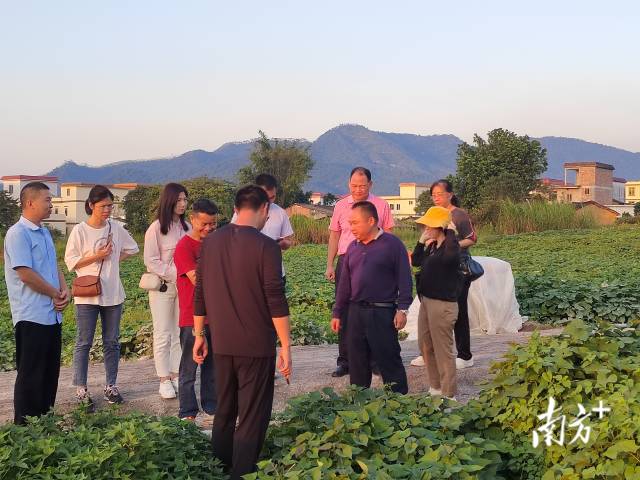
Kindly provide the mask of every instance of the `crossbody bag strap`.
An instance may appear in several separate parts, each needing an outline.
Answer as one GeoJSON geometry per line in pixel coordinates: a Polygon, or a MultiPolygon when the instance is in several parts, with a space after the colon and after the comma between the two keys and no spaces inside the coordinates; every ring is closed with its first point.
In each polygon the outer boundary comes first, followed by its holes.
{"type": "MultiPolygon", "coordinates": [[[[100,279],[103,266],[104,262],[104,258],[101,262],[99,269],[98,275],[98,279],[100,279]]],[[[111,233],[111,225],[110,221],[108,221],[108,225],[109,225],[107,238],[109,238],[109,236],[111,233]]]]}

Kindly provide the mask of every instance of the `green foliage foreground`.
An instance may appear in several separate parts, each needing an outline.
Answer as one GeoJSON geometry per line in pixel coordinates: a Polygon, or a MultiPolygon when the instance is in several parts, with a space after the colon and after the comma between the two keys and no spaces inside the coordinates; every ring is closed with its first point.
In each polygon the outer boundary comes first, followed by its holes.
{"type": "MultiPolygon", "coordinates": [[[[269,431],[258,472],[247,478],[376,479],[550,479],[573,480],[589,478],[640,480],[640,322],[624,328],[607,325],[590,326],[576,319],[557,337],[540,337],[535,333],[528,344],[514,346],[503,361],[493,366],[495,377],[485,385],[479,397],[462,406],[451,401],[423,394],[405,396],[373,390],[350,389],[339,395],[330,388],[293,399],[285,411],[274,419],[269,431]],[[549,396],[553,396],[567,417],[565,445],[532,447],[532,432],[543,424],[536,416],[546,411],[549,396]],[[589,441],[567,445],[576,430],[568,425],[578,414],[578,402],[589,411],[601,401],[612,410],[601,419],[594,415],[584,421],[592,429],[589,441]]],[[[159,419],[134,413],[120,417],[107,411],[90,416],[77,412],[65,417],[47,416],[24,427],[9,425],[0,428],[0,479],[10,479],[176,479],[223,478],[219,465],[211,459],[208,439],[191,424],[172,418],[159,419]]]]}
{"type": "Polygon", "coordinates": [[[251,478],[372,479],[551,479],[576,480],[584,478],[640,479],[640,462],[638,455],[640,440],[640,324],[622,329],[608,325],[593,328],[580,321],[573,321],[559,337],[541,337],[535,334],[528,345],[514,346],[504,361],[494,366],[495,378],[486,385],[479,398],[461,407],[450,401],[426,395],[402,396],[386,392],[350,390],[340,396],[328,389],[294,399],[269,432],[260,471],[251,478]],[[567,416],[567,435],[564,446],[532,446],[532,432],[542,424],[536,416],[546,411],[549,396],[554,397],[567,416]],[[571,436],[568,425],[578,414],[578,402],[589,411],[600,399],[612,411],[602,419],[590,418],[584,423],[592,427],[591,438],[586,445],[580,442],[568,446],[571,436]]]}
{"type": "Polygon", "coordinates": [[[202,479],[213,480],[226,478],[218,461],[211,458],[209,441],[192,422],[185,422],[174,417],[156,418],[140,414],[131,414],[121,417],[107,410],[89,416],[79,410],[65,417],[50,415],[34,420],[26,427],[7,425],[0,429],[0,479],[31,480],[67,479],[81,480],[120,479],[152,480],[161,479],[202,479]]]}

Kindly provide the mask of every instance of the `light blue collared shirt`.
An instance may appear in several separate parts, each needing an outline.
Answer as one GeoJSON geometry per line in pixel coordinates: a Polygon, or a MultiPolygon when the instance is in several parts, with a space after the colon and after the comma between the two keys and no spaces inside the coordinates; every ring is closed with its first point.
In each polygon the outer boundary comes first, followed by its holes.
{"type": "Polygon", "coordinates": [[[55,248],[51,235],[47,228],[36,225],[25,218],[20,216],[20,220],[9,229],[4,239],[4,265],[6,282],[14,326],[21,321],[28,321],[44,325],[53,325],[62,322],[62,315],[54,309],[53,300],[48,296],[35,292],[21,281],[15,269],[19,267],[28,267],[35,271],[46,281],[56,288],[60,288],[55,248]]]}

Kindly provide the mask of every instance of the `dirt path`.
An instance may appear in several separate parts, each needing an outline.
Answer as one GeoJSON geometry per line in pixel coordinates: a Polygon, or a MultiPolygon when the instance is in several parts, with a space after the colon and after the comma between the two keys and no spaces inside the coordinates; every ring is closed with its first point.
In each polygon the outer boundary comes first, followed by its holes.
{"type": "MultiPolygon", "coordinates": [[[[335,360],[337,353],[337,345],[319,346],[293,347],[293,373],[290,386],[281,378],[276,381],[274,404],[274,411],[281,411],[290,397],[329,386],[340,390],[348,385],[348,376],[336,380],[329,375],[335,367],[335,360]]],[[[119,373],[119,387],[126,401],[122,409],[126,411],[135,410],[158,415],[177,415],[178,407],[178,400],[162,400],[157,393],[158,384],[152,359],[121,362],[119,373]]],[[[526,343],[532,332],[521,332],[516,334],[484,335],[471,337],[475,363],[473,367],[458,372],[458,401],[465,402],[478,393],[479,388],[476,384],[487,377],[490,364],[501,357],[513,342],[526,343]]],[[[417,341],[403,341],[402,346],[402,356],[407,369],[411,394],[428,390],[425,368],[409,366],[409,362],[418,354],[417,341]]],[[[0,373],[0,424],[9,421],[13,418],[13,388],[16,372],[0,373]]],[[[56,409],[66,411],[74,407],[74,399],[75,387],[71,386],[72,369],[65,366],[61,371],[56,409]]],[[[104,379],[104,370],[101,364],[90,366],[89,377],[89,388],[95,398],[97,409],[105,406],[101,396],[104,379]]],[[[541,331],[542,336],[558,334],[561,329],[541,331]]],[[[379,386],[382,382],[375,376],[373,386],[379,386]]]]}

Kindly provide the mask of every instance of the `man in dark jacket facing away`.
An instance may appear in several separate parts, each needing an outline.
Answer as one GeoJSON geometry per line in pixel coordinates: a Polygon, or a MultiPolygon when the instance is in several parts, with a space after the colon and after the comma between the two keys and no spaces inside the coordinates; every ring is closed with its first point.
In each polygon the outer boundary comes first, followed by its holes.
{"type": "Polygon", "coordinates": [[[194,306],[194,360],[200,364],[208,353],[204,329],[204,317],[208,318],[211,333],[218,404],[212,432],[213,454],[231,469],[231,479],[240,479],[242,475],[253,472],[264,441],[272,410],[276,356],[276,333],[282,345],[278,358],[278,369],[288,380],[291,370],[289,312],[282,277],[282,260],[280,248],[274,240],[260,233],[268,217],[269,199],[264,190],[255,184],[240,188],[235,198],[236,223],[227,225],[210,235],[204,240],[198,265],[194,306]]]}

